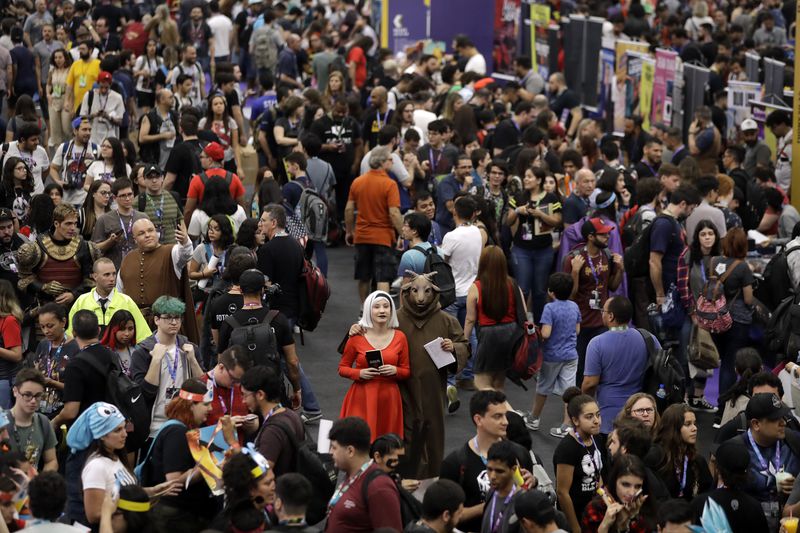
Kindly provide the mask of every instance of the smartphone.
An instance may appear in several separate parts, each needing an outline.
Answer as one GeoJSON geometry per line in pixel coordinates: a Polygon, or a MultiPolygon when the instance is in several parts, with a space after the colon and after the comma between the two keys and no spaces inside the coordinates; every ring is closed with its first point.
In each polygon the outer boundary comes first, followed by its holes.
{"type": "Polygon", "coordinates": [[[369,350],[365,353],[368,367],[376,369],[383,365],[383,362],[381,350],[369,350]]]}

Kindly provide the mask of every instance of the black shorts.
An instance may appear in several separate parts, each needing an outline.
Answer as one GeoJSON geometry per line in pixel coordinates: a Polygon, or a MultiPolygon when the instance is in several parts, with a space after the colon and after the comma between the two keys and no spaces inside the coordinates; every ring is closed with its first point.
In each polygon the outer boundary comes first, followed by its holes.
{"type": "Polygon", "coordinates": [[[391,282],[397,277],[397,269],[396,258],[393,249],[387,246],[372,244],[356,244],[355,269],[355,279],[360,281],[391,282]]]}

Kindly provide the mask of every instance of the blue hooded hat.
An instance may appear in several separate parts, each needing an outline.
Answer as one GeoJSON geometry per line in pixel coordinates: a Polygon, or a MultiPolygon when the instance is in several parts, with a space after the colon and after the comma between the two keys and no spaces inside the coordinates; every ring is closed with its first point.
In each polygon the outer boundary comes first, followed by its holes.
{"type": "Polygon", "coordinates": [[[105,402],[98,402],[93,404],[77,418],[69,430],[67,436],[67,444],[74,453],[88,448],[93,441],[101,438],[115,430],[119,425],[125,422],[125,418],[116,406],[105,402]]]}

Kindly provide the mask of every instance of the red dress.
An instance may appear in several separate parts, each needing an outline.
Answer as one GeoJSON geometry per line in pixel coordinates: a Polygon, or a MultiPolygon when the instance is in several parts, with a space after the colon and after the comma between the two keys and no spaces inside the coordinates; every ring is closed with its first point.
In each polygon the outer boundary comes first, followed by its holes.
{"type": "Polygon", "coordinates": [[[339,367],[339,375],[354,381],[343,400],[340,417],[357,416],[363,418],[369,425],[371,432],[371,441],[387,433],[395,433],[403,437],[403,414],[402,401],[397,381],[409,379],[410,375],[409,355],[406,337],[401,331],[395,330],[393,338],[387,347],[381,350],[384,363],[397,366],[397,374],[393,376],[382,376],[363,381],[359,376],[360,370],[367,368],[366,351],[375,349],[363,335],[349,337],[339,367]]]}

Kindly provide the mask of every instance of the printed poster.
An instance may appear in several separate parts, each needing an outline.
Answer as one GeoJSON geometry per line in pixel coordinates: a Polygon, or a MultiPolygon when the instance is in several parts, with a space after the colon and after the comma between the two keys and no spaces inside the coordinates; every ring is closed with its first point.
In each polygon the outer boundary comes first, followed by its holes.
{"type": "Polygon", "coordinates": [[[672,124],[672,96],[674,92],[678,57],[677,53],[671,50],[657,49],[655,56],[655,71],[654,76],[651,115],[651,119],[655,122],[662,122],[668,126],[672,124]]]}
{"type": "Polygon", "coordinates": [[[186,435],[190,451],[196,462],[195,469],[187,480],[187,485],[192,476],[199,472],[203,477],[212,493],[217,496],[225,493],[222,482],[222,472],[220,466],[224,460],[225,452],[230,448],[223,436],[221,422],[215,425],[208,426],[195,430],[188,431],[186,435]]]}
{"type": "Polygon", "coordinates": [[[549,76],[548,54],[549,56],[548,29],[550,22],[550,6],[545,4],[536,4],[532,3],[530,6],[531,38],[531,54],[532,68],[542,76],[546,81],[549,76]]]}
{"type": "Polygon", "coordinates": [[[639,112],[643,119],[643,128],[646,132],[650,130],[650,121],[652,106],[655,69],[655,60],[651,58],[643,58],[642,61],[639,94],[639,112]]]}
{"type": "Polygon", "coordinates": [[[639,77],[641,62],[640,57],[633,60],[637,63],[631,71],[628,64],[631,57],[630,52],[637,52],[646,54],[649,49],[647,44],[633,41],[617,40],[615,44],[615,63],[616,67],[611,97],[614,110],[613,129],[614,133],[624,133],[624,118],[632,114],[632,110],[638,107],[639,77]],[[635,80],[628,80],[631,73],[635,73],[635,80]],[[634,95],[637,99],[633,101],[634,95]]]}
{"type": "Polygon", "coordinates": [[[615,54],[613,49],[604,47],[600,50],[599,61],[599,71],[597,92],[599,96],[596,112],[591,114],[591,116],[605,122],[610,117],[609,112],[612,108],[612,90],[614,85],[615,63],[615,54]]]}
{"type": "Polygon", "coordinates": [[[521,10],[521,0],[495,0],[495,11],[492,62],[492,72],[497,73],[514,75],[513,60],[519,53],[521,10]]]}

